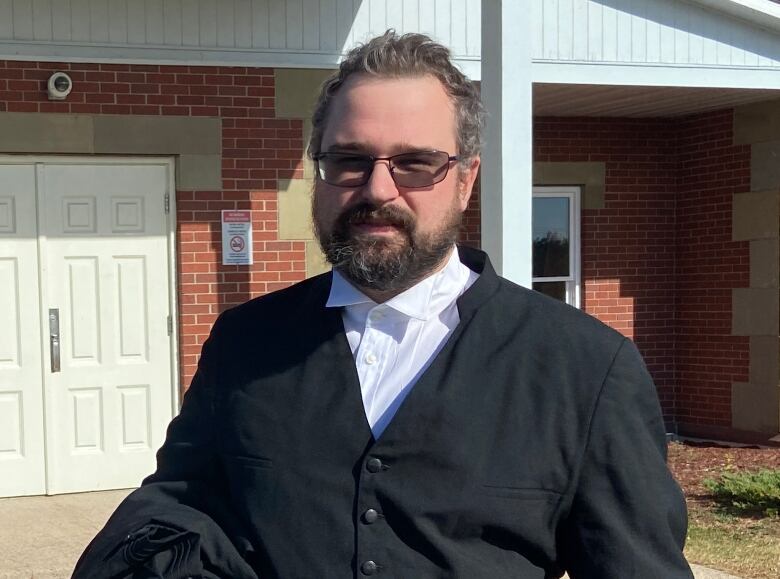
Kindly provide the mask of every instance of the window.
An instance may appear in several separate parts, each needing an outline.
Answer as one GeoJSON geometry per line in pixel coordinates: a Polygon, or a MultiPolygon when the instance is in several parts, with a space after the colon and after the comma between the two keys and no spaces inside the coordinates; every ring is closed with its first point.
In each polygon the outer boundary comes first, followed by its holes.
{"type": "Polygon", "coordinates": [[[580,272],[579,205],[580,187],[533,187],[533,213],[532,217],[533,243],[532,285],[533,289],[577,307],[580,305],[580,272]]]}

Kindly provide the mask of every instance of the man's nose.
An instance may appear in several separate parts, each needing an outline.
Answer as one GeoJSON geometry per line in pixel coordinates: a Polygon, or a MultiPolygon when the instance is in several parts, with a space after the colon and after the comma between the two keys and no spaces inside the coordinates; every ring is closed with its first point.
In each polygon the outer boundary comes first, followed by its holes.
{"type": "Polygon", "coordinates": [[[392,177],[390,166],[388,161],[381,160],[375,162],[373,169],[368,181],[362,188],[361,194],[365,199],[377,204],[382,204],[392,200],[398,197],[399,193],[398,189],[392,177]]]}

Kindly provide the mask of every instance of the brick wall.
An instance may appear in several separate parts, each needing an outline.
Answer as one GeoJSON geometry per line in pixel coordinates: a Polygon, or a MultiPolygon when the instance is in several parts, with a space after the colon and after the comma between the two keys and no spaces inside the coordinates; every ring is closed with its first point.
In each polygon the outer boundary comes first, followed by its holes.
{"type": "Polygon", "coordinates": [[[728,110],[688,117],[680,122],[677,134],[678,144],[677,261],[676,273],[677,285],[676,413],[681,423],[731,427],[731,383],[748,381],[749,337],[731,335],[732,311],[732,288],[749,287],[749,242],[732,242],[732,194],[750,190],[750,147],[746,145],[732,146],[733,112],[728,110]]]}
{"type": "Polygon", "coordinates": [[[459,243],[480,249],[481,243],[480,180],[478,175],[469,204],[463,216],[462,224],[459,243]]]}
{"type": "Polygon", "coordinates": [[[581,222],[582,308],[632,339],[637,343],[656,382],[665,413],[671,417],[674,407],[675,295],[674,291],[675,203],[676,196],[675,169],[674,124],[664,120],[588,118],[536,118],[534,130],[534,160],[538,162],[604,162],[606,166],[605,196],[603,209],[582,210],[581,222]]]}
{"type": "Polygon", "coordinates": [[[731,426],[731,383],[748,381],[749,338],[731,336],[731,289],[749,286],[749,244],[731,241],[732,194],[750,189],[750,147],[732,145],[732,111],[728,110],[676,119],[592,119],[536,118],[534,161],[551,162],[600,161],[606,164],[604,208],[582,211],[582,250],[583,309],[636,341],[656,382],[666,416],[683,423],[731,426]]]}
{"type": "Polygon", "coordinates": [[[303,279],[305,274],[305,242],[277,240],[277,179],[301,178],[302,174],[303,129],[301,120],[275,119],[274,72],[266,68],[166,66],[111,64],[47,63],[0,61],[0,111],[132,115],[178,115],[218,117],[222,119],[223,174],[222,191],[177,191],[178,284],[180,304],[180,339],[182,384],[187,385],[194,371],[201,345],[218,313],[228,307],[303,279]],[[220,213],[221,209],[249,209],[253,212],[254,266],[221,266],[220,213]],[[73,78],[74,89],[65,102],[51,102],[46,97],[46,82],[53,71],[64,70],[73,78]]]}
{"type": "MultiPolygon", "coordinates": [[[[674,120],[536,118],[534,160],[544,162],[568,161],[605,162],[607,171],[604,207],[582,212],[582,242],[583,308],[636,341],[655,379],[666,415],[695,424],[730,425],[730,383],[747,379],[748,339],[730,336],[732,287],[748,287],[748,244],[731,242],[731,194],[749,189],[749,148],[731,146],[731,113],[727,111],[674,120]]],[[[101,114],[209,116],[222,118],[223,174],[221,191],[177,191],[178,253],[182,384],[189,384],[201,345],[218,313],[227,307],[302,280],[305,274],[305,242],[278,240],[277,179],[302,178],[303,122],[275,118],[274,77],[272,69],[252,68],[0,62],[0,111],[101,114]],[[253,210],[254,266],[221,266],[220,216],[221,209],[253,210]],[[66,102],[49,102],[45,92],[45,81],[54,70],[66,70],[74,79],[74,89],[66,102]]],[[[465,216],[462,240],[479,246],[479,194],[477,190],[465,216]]]]}

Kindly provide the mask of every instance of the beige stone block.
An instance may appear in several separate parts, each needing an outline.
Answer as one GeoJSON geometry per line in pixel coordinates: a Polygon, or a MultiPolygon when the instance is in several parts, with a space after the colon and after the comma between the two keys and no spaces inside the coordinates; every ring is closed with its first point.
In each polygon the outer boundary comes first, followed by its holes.
{"type": "Polygon", "coordinates": [[[776,289],[756,288],[737,288],[732,290],[732,335],[747,336],[778,336],[780,332],[780,290],[776,289]]]}
{"type": "Polygon", "coordinates": [[[740,193],[734,195],[732,207],[732,236],[734,241],[774,238],[778,238],[780,230],[780,190],[740,193]]]}
{"type": "Polygon", "coordinates": [[[737,429],[758,432],[777,433],[780,426],[780,389],[776,386],[760,386],[748,383],[733,383],[732,388],[732,426],[737,429]]]}
{"type": "Polygon", "coordinates": [[[95,153],[132,154],[171,154],[194,155],[221,155],[221,120],[217,118],[199,117],[179,117],[127,115],[99,115],[94,117],[95,137],[95,153]]]}
{"type": "Polygon", "coordinates": [[[304,179],[295,179],[291,180],[279,180],[278,201],[279,223],[279,239],[309,240],[314,239],[311,215],[311,204],[313,181],[304,179]]]}
{"type": "Polygon", "coordinates": [[[278,118],[310,118],[311,114],[322,84],[334,71],[327,69],[301,69],[291,68],[287,69],[277,68],[275,72],[275,94],[276,114],[278,118]]]}
{"type": "Polygon", "coordinates": [[[751,336],[750,341],[749,381],[753,384],[775,385],[780,387],[780,337],[776,336],[751,336]]]}
{"type": "Polygon", "coordinates": [[[562,162],[558,163],[538,162],[533,164],[533,179],[534,185],[562,185],[579,186],[583,188],[581,204],[582,209],[599,209],[604,207],[604,195],[606,170],[604,162],[562,162]]]}
{"type": "Polygon", "coordinates": [[[740,106],[734,110],[734,144],[750,144],[780,139],[780,99],[740,106]]]}
{"type": "Polygon", "coordinates": [[[181,155],[177,157],[176,168],[176,184],[178,189],[185,190],[220,190],[222,187],[222,178],[221,173],[222,167],[221,156],[217,155],[181,155]]]}
{"type": "Polygon", "coordinates": [[[305,245],[306,267],[306,278],[330,271],[331,267],[321,250],[318,241],[307,241],[305,245]]]}
{"type": "Polygon", "coordinates": [[[93,117],[89,115],[34,113],[0,113],[0,152],[9,153],[73,153],[90,154],[94,152],[94,142],[93,117]]]}
{"type": "Polygon", "coordinates": [[[776,288],[780,287],[780,239],[777,238],[773,239],[763,239],[750,241],[750,287],[757,288],[776,288]]]}
{"type": "Polygon", "coordinates": [[[780,189],[780,140],[757,143],[751,146],[751,191],[772,190],[776,190],[780,189]]]}

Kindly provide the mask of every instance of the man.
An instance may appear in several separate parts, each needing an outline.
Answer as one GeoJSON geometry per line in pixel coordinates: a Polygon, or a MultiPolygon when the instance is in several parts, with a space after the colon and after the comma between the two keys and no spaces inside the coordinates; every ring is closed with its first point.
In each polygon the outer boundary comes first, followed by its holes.
{"type": "Polygon", "coordinates": [[[324,84],[315,112],[309,151],[317,166],[313,214],[318,237],[334,271],[242,305],[221,315],[204,347],[196,375],[158,457],[158,469],[120,507],[81,558],[75,577],[142,577],[337,578],[371,576],[394,578],[547,578],[567,572],[574,579],[691,578],[681,551],[686,531],[685,501],[666,468],[664,429],[654,387],[632,343],[579,311],[498,278],[483,253],[454,245],[478,170],[482,110],[473,85],[450,63],[448,50],[424,36],[388,33],[349,53],[336,74],[324,84]]]}

